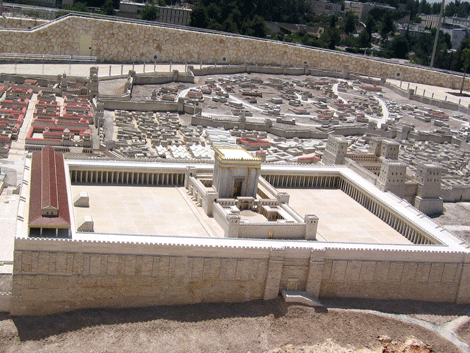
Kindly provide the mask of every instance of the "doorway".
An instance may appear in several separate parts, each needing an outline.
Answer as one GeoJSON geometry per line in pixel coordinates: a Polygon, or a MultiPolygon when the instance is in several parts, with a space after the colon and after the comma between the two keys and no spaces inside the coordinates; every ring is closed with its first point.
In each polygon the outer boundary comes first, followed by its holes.
{"type": "Polygon", "coordinates": [[[80,40],[79,55],[86,56],[91,56],[92,54],[92,36],[89,34],[81,34],[80,36],[80,40]]]}
{"type": "Polygon", "coordinates": [[[241,179],[236,179],[234,180],[233,197],[236,198],[242,196],[242,192],[243,180],[241,179]]]}

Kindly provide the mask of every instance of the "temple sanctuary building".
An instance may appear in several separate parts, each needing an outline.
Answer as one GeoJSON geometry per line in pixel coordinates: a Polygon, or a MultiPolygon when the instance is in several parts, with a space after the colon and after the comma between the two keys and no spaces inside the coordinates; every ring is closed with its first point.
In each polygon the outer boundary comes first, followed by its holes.
{"type": "Polygon", "coordinates": [[[389,191],[384,191],[346,165],[330,165],[268,164],[239,147],[217,147],[214,161],[188,160],[158,161],[106,160],[90,157],[66,158],[48,147],[27,157],[24,180],[22,184],[15,242],[12,291],[9,310],[12,315],[49,314],[85,308],[124,307],[187,304],[205,302],[236,302],[275,298],[282,292],[290,291],[317,300],[327,297],[402,299],[462,303],[470,303],[470,255],[459,239],[427,217],[408,202],[389,191]]]}

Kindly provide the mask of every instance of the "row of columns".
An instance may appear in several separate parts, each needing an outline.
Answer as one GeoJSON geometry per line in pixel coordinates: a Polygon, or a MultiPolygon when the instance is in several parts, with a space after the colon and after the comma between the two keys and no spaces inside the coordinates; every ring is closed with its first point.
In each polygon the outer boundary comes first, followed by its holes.
{"type": "Polygon", "coordinates": [[[386,223],[413,243],[416,244],[432,244],[432,242],[416,230],[376,202],[372,200],[366,195],[347,182],[342,179],[339,183],[339,188],[386,223]]]}
{"type": "Polygon", "coordinates": [[[339,177],[321,176],[306,176],[284,175],[265,175],[264,177],[269,183],[275,187],[291,187],[314,188],[336,188],[338,183],[339,177]]]}
{"type": "Polygon", "coordinates": [[[99,171],[73,170],[71,173],[71,180],[75,183],[89,183],[112,184],[148,185],[184,185],[184,173],[154,173],[138,172],[116,171],[99,171]]]}

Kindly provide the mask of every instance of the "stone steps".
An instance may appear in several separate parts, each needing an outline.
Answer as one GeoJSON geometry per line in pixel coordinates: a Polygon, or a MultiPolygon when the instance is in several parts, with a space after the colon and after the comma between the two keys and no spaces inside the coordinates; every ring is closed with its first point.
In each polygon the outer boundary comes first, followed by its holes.
{"type": "Polygon", "coordinates": [[[302,291],[288,290],[283,289],[282,292],[282,296],[285,302],[288,303],[295,303],[313,307],[323,307],[323,305],[316,299],[308,295],[307,294],[307,293],[302,291]]]}

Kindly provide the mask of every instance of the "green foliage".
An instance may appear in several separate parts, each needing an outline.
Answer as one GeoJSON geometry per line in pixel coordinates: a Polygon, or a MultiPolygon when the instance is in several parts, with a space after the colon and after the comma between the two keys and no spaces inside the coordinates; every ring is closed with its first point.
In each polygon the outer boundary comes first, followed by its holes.
{"type": "Polygon", "coordinates": [[[336,46],[340,43],[341,39],[341,33],[339,29],[335,27],[334,28],[330,27],[325,30],[325,31],[320,37],[320,38],[323,42],[327,43],[327,48],[333,50],[334,50],[336,46]]]}
{"type": "Polygon", "coordinates": [[[335,28],[336,26],[336,16],[332,15],[331,17],[330,15],[330,22],[329,27],[331,28],[335,28]]]}
{"type": "Polygon", "coordinates": [[[353,12],[349,11],[348,13],[347,11],[345,18],[343,22],[343,27],[344,33],[348,35],[355,32],[356,26],[357,22],[358,24],[358,19],[356,15],[353,12]]]}
{"type": "Polygon", "coordinates": [[[447,3],[444,9],[444,16],[449,17],[455,16],[464,18],[469,16],[470,14],[470,3],[466,2],[462,2],[458,0],[456,0],[453,2],[447,3]]]}
{"type": "Polygon", "coordinates": [[[394,33],[395,31],[395,25],[392,18],[390,11],[386,11],[383,17],[382,18],[382,25],[380,29],[380,34],[383,40],[385,41],[388,39],[388,35],[394,33]]]}
{"type": "Polygon", "coordinates": [[[398,58],[404,59],[407,57],[409,50],[409,44],[407,40],[404,36],[399,35],[395,37],[392,41],[390,45],[390,48],[392,52],[393,57],[398,58]]]}
{"type": "Polygon", "coordinates": [[[207,28],[209,22],[209,18],[204,7],[201,6],[197,6],[191,13],[190,23],[189,25],[193,27],[203,28],[207,28]]]}
{"type": "MultiPolygon", "coordinates": [[[[422,65],[429,66],[433,48],[436,30],[434,29],[429,33],[422,33],[418,38],[409,37],[408,40],[410,51],[414,51],[414,56],[409,60],[413,63],[422,65]]],[[[443,55],[438,54],[442,51],[446,52],[449,44],[447,36],[441,31],[439,35],[439,38],[434,66],[448,69],[448,63],[445,64],[440,62],[439,57],[443,58],[443,55]]]]}
{"type": "Polygon", "coordinates": [[[358,39],[351,34],[345,38],[342,40],[341,40],[340,44],[347,47],[357,47],[359,46],[358,41],[358,39]]]}
{"type": "Polygon", "coordinates": [[[77,2],[72,5],[65,6],[65,10],[75,11],[84,12],[89,12],[89,10],[86,4],[81,2],[77,2]]]}
{"type": "Polygon", "coordinates": [[[376,27],[376,24],[373,16],[369,14],[367,18],[365,23],[366,27],[365,28],[370,37],[372,37],[372,34],[376,27]]]}
{"type": "Polygon", "coordinates": [[[243,34],[256,37],[265,38],[269,32],[263,17],[256,13],[256,4],[251,0],[235,0],[229,3],[221,0],[217,1],[201,0],[201,3],[192,11],[191,15],[190,26],[243,34]]]}
{"type": "Polygon", "coordinates": [[[463,62],[463,71],[466,72],[470,64],[470,49],[468,48],[464,48],[462,51],[461,55],[461,59],[463,62]]]}
{"type": "Polygon", "coordinates": [[[102,7],[101,6],[100,13],[101,13],[105,15],[114,16],[115,14],[115,12],[113,0],[106,0],[106,1],[102,7]]]}
{"type": "Polygon", "coordinates": [[[358,40],[358,46],[361,48],[370,47],[371,42],[371,38],[367,30],[365,29],[363,29],[359,35],[358,40]]]}
{"type": "Polygon", "coordinates": [[[157,18],[159,10],[155,5],[151,4],[145,4],[145,5],[142,11],[141,12],[141,19],[144,20],[151,21],[155,21],[157,18]]]}

